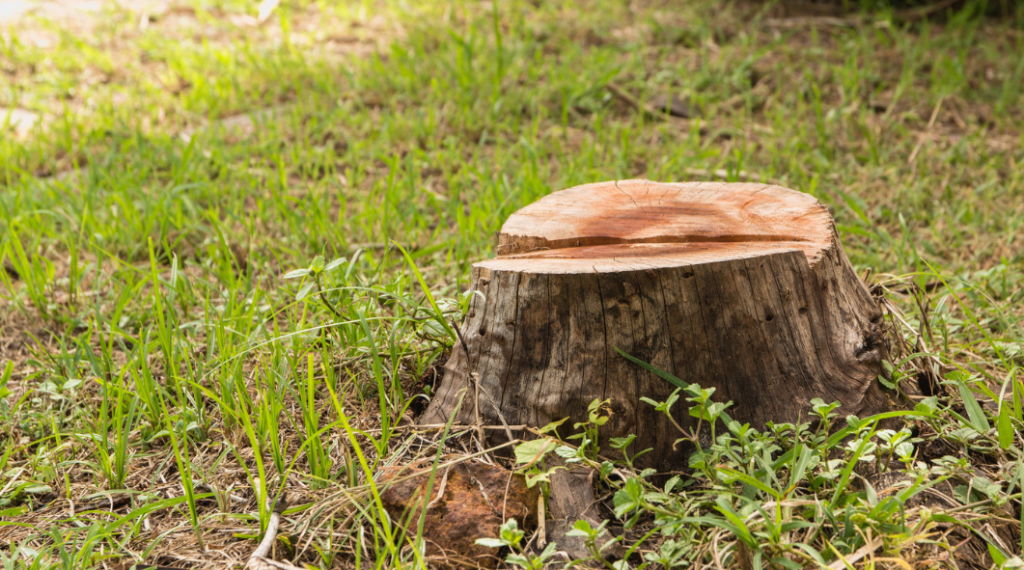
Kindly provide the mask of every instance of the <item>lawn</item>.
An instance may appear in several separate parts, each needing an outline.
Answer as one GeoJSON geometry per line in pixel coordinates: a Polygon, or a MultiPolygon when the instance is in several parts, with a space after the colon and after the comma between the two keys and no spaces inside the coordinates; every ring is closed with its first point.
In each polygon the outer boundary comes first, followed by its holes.
{"type": "MultiPolygon", "coordinates": [[[[761,181],[811,193],[831,209],[850,259],[886,308],[892,384],[923,387],[895,431],[820,405],[817,424],[725,434],[671,484],[618,463],[582,456],[616,512],[608,517],[628,556],[610,561],[595,542],[589,563],[607,567],[980,568],[1021,566],[1024,424],[1024,7],[971,0],[931,13],[902,9],[797,11],[777,3],[586,0],[286,2],[260,15],[256,1],[197,0],[96,6],[80,13],[41,10],[0,25],[0,563],[12,568],[242,568],[272,519],[266,498],[288,494],[274,558],[317,569],[423,567],[422,531],[384,512],[374,475],[386,466],[468,460],[479,452],[415,424],[455,340],[447,327],[465,315],[471,263],[493,255],[495,234],[510,213],[557,189],[607,179],[761,181]],[[896,484],[872,483],[857,467],[874,466],[896,484]],[[669,116],[657,103],[673,97],[685,111],[669,116]]],[[[532,527],[510,552],[525,548],[524,564],[537,564],[539,551],[532,527]]]]}

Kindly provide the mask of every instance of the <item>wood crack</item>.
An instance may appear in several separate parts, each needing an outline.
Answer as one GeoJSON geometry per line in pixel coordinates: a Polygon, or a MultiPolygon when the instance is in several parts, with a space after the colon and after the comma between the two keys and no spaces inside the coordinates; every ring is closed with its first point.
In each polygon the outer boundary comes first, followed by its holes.
{"type": "MultiPolygon", "coordinates": [[[[530,425],[568,417],[568,426],[588,422],[588,404],[595,399],[612,401],[614,415],[599,431],[602,454],[620,455],[608,445],[610,438],[637,435],[631,449],[653,449],[637,459],[636,467],[670,471],[685,469],[692,446],[674,447],[678,436],[673,420],[688,431],[698,424],[681,403],[671,420],[640,401],[641,397],[664,401],[676,387],[615,353],[615,347],[687,382],[716,389],[714,401],[734,401],[731,418],[761,430],[767,422],[803,422],[811,398],[841,402],[844,409],[857,414],[884,412],[888,405],[877,378],[881,368],[872,334],[877,308],[847,261],[828,211],[812,197],[775,186],[759,184],[669,184],[625,180],[577,187],[549,195],[509,217],[499,236],[499,257],[474,265],[474,287],[486,275],[489,295],[475,306],[476,318],[470,328],[489,331],[466,335],[466,356],[453,356],[437,394],[421,418],[422,423],[441,423],[473,373],[480,373],[480,408],[492,406],[512,424],[530,425]],[[548,249],[527,253],[541,244],[548,249]]],[[[487,437],[494,439],[501,431],[489,431],[487,437]]]]}

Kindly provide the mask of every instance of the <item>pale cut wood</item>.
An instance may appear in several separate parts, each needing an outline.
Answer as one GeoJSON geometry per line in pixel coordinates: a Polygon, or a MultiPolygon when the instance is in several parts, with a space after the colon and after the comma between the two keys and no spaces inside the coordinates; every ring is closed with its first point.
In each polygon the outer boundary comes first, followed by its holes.
{"type": "MultiPolygon", "coordinates": [[[[484,424],[542,425],[569,416],[568,427],[585,419],[590,401],[611,398],[612,418],[601,430],[601,450],[612,455],[607,439],[636,434],[630,453],[652,448],[637,464],[665,471],[684,470],[690,449],[675,443],[680,435],[671,422],[639,398],[665,399],[676,387],[619,356],[615,347],[689,382],[716,389],[715,401],[733,401],[732,418],[762,428],[767,423],[807,420],[811,398],[841,402],[843,414],[863,415],[886,410],[890,404],[877,379],[881,371],[880,310],[848,262],[828,210],[810,195],[771,185],[714,183],[663,183],[631,180],[584,185],[552,194],[510,216],[499,235],[498,257],[474,265],[471,286],[477,291],[460,334],[466,345],[456,344],[443,379],[421,422],[446,422],[462,389],[468,387],[470,401],[479,392],[479,402],[463,404],[460,422],[473,423],[477,410],[484,424]]],[[[675,421],[687,428],[695,425],[683,400],[673,408],[675,421]]],[[[489,437],[505,437],[500,429],[489,437]]]]}
{"type": "Polygon", "coordinates": [[[640,180],[627,180],[584,185],[551,194],[513,214],[505,223],[499,236],[498,256],[509,256],[533,251],[612,244],[671,243],[801,242],[826,247],[831,239],[832,220],[826,208],[811,196],[776,186],[757,184],[700,183],[667,184],[640,180]]]}

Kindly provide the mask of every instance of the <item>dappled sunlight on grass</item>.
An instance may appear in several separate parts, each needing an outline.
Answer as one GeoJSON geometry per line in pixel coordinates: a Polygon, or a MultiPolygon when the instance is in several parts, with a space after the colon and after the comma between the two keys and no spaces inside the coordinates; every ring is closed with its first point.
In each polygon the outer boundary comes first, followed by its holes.
{"type": "Polygon", "coordinates": [[[245,562],[270,515],[262,497],[289,494],[280,557],[324,568],[419,566],[418,532],[401,533],[382,507],[372,475],[379,466],[455,460],[479,449],[437,445],[442,432],[411,427],[439,377],[466,306],[470,263],[492,255],[494,234],[511,212],[561,187],[607,179],[763,181],[811,193],[833,211],[849,258],[889,306],[894,381],[925,383],[936,397],[902,437],[825,414],[825,423],[852,427],[864,448],[797,426],[735,436],[666,492],[620,462],[598,482],[610,494],[636,495],[615,521],[636,568],[645,560],[711,566],[748,552],[811,567],[867,554],[939,567],[981,567],[1020,552],[1020,437],[1002,446],[1006,425],[1019,430],[1024,333],[1024,97],[1024,14],[989,19],[967,9],[904,21],[889,11],[801,18],[760,4],[704,2],[284,2],[261,24],[255,2],[177,2],[120,8],[112,4],[73,21],[35,12],[0,30],[0,106],[39,117],[30,127],[0,126],[0,373],[0,443],[0,561],[30,568],[32,553],[70,569],[133,561],[206,569],[245,562]],[[850,468],[875,443],[874,459],[924,485],[890,503],[908,479],[875,489],[850,468]],[[734,508],[753,530],[700,526],[734,508]],[[901,438],[913,444],[909,461],[895,452],[901,438]]]}

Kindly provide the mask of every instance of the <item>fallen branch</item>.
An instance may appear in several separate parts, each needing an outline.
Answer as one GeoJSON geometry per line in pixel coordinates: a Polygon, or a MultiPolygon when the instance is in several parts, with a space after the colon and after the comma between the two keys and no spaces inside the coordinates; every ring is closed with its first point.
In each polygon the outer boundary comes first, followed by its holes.
{"type": "MultiPolygon", "coordinates": [[[[871,24],[872,16],[859,14],[845,17],[821,16],[803,16],[776,18],[768,18],[764,21],[768,26],[778,28],[824,27],[847,28],[871,24]]],[[[963,0],[943,0],[931,5],[892,12],[891,21],[899,23],[908,23],[923,19],[945,9],[950,8],[963,0]]],[[[885,19],[875,23],[876,26],[887,24],[885,19]]]]}
{"type": "MultiPolygon", "coordinates": [[[[279,530],[280,518],[286,507],[286,502],[283,496],[273,506],[266,533],[261,543],[249,558],[245,566],[245,570],[302,570],[302,569],[287,563],[275,561],[268,557],[279,530]]],[[[268,498],[267,502],[269,507],[270,502],[268,498]]]]}
{"type": "Polygon", "coordinates": [[[912,21],[924,18],[930,15],[950,7],[951,7],[962,0],[945,0],[932,5],[898,11],[893,14],[893,20],[906,23],[912,21]]]}
{"type": "Polygon", "coordinates": [[[626,90],[612,82],[608,82],[605,87],[614,95],[632,107],[637,111],[655,119],[673,122],[684,122],[686,120],[671,114],[662,109],[657,109],[652,105],[643,103],[626,90]]]}

